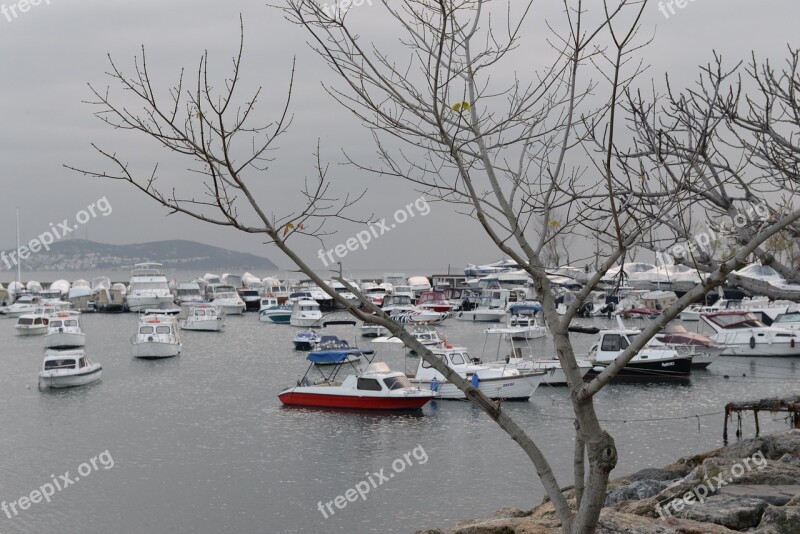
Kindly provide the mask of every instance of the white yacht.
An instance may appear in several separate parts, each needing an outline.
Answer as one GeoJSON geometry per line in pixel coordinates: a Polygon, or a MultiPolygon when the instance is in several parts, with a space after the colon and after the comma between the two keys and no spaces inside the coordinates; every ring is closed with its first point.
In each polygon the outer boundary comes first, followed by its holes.
{"type": "MultiPolygon", "coordinates": [[[[516,400],[529,400],[545,375],[544,371],[524,372],[511,368],[500,368],[474,363],[464,347],[432,348],[434,355],[465,379],[470,380],[474,386],[491,399],[516,400]]],[[[420,357],[416,373],[407,376],[413,385],[436,392],[441,399],[465,399],[465,394],[420,357]]]]}
{"type": "Polygon", "coordinates": [[[63,388],[81,386],[97,381],[101,378],[102,367],[96,363],[92,363],[83,350],[56,351],[47,350],[39,376],[39,388],[63,388]]]}
{"type": "Polygon", "coordinates": [[[129,310],[134,312],[138,312],[148,309],[155,309],[164,308],[173,304],[173,297],[166,277],[163,272],[162,264],[156,263],[141,263],[135,265],[131,273],[129,289],[125,299],[129,310]]]}
{"type": "Polygon", "coordinates": [[[244,312],[246,305],[233,286],[226,284],[210,284],[206,290],[206,298],[215,305],[220,311],[226,315],[240,315],[244,312]]]}
{"type": "Polygon", "coordinates": [[[315,326],[321,326],[319,323],[322,317],[320,306],[316,300],[305,299],[307,300],[299,300],[294,303],[290,320],[290,325],[305,328],[315,326]]]}
{"type": "Polygon", "coordinates": [[[152,359],[172,357],[180,354],[182,346],[178,329],[178,323],[175,316],[155,313],[147,313],[140,316],[137,331],[133,336],[131,340],[133,347],[133,355],[138,358],[152,359]]]}
{"type": "Polygon", "coordinates": [[[180,328],[184,330],[203,331],[222,331],[224,328],[224,317],[213,304],[196,304],[188,307],[187,317],[180,320],[180,328]]]}
{"type": "Polygon", "coordinates": [[[800,356],[800,333],[794,330],[766,326],[750,311],[729,311],[701,315],[698,332],[707,336],[717,343],[724,346],[722,356],[800,356]]]}
{"type": "Polygon", "coordinates": [[[75,348],[85,346],[85,335],[80,320],[80,312],[76,311],[64,311],[50,315],[49,320],[48,329],[45,338],[45,347],[52,349],[75,348]]]}
{"type": "MultiPolygon", "coordinates": [[[[614,378],[614,380],[642,380],[685,379],[689,377],[692,367],[692,357],[667,346],[649,346],[645,345],[614,378]]],[[[611,330],[600,330],[597,342],[590,348],[587,359],[597,366],[590,374],[597,373],[614,362],[642,331],[620,328],[611,330]]]]}
{"type": "Polygon", "coordinates": [[[754,298],[734,299],[727,299],[721,298],[713,304],[709,306],[694,305],[684,310],[679,314],[679,318],[683,321],[699,321],[701,314],[714,313],[724,311],[747,311],[759,314],[770,322],[776,319],[780,314],[784,314],[797,308],[796,304],[790,301],[776,301],[772,302],[766,297],[752,297],[754,298]]]}
{"type": "Polygon", "coordinates": [[[21,295],[13,304],[8,305],[5,311],[5,315],[10,318],[17,318],[24,314],[28,314],[33,313],[36,308],[39,307],[44,299],[37,295],[29,295],[21,295]]]}

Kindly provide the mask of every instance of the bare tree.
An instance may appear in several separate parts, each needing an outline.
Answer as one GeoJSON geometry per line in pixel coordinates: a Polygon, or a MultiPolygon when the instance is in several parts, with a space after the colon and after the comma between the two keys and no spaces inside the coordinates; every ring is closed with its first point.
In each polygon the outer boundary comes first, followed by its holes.
{"type": "MultiPolygon", "coordinates": [[[[800,160],[800,93],[799,50],[789,49],[785,67],[777,72],[768,61],[761,65],[753,55],[749,65],[726,68],[720,55],[704,67],[695,86],[684,91],[673,91],[668,77],[666,95],[652,94],[646,99],[641,92],[628,91],[624,105],[634,137],[634,148],[618,151],[621,176],[642,175],[646,186],[630,189],[629,194],[642,201],[643,215],[659,218],[661,233],[647,244],[651,250],[671,250],[677,244],[685,244],[675,259],[704,273],[713,271],[739,247],[747,245],[760,232],[794,212],[800,179],[798,164],[800,160]],[[655,207],[672,194],[688,200],[667,213],[655,207]],[[706,239],[696,239],[701,232],[706,239]],[[717,243],[707,238],[714,235],[717,243]],[[711,231],[703,234],[701,227],[711,231]]],[[[752,257],[773,268],[790,282],[800,282],[796,261],[800,235],[800,224],[794,222],[755,249],[752,257]]],[[[798,292],[783,290],[733,274],[728,281],[744,288],[776,298],[798,298],[798,292]]]]}
{"type": "Polygon", "coordinates": [[[642,67],[636,60],[639,21],[646,2],[635,0],[605,2],[589,14],[581,1],[564,0],[564,27],[552,26],[550,64],[542,71],[504,82],[494,80],[507,61],[519,61],[524,34],[532,12],[532,3],[498,6],[484,0],[383,2],[383,10],[399,32],[408,54],[400,61],[389,56],[379,44],[363,42],[343,11],[325,12],[318,4],[304,0],[289,0],[282,13],[308,33],[313,47],[337,75],[339,85],[327,87],[328,93],[373,132],[379,166],[349,160],[357,169],[406,180],[476,221],[503,253],[518,262],[532,277],[568,383],[575,418],[574,509],[564,495],[547,459],[529,434],[504,409],[458,375],[346,282],[369,312],[362,312],[326,284],[291,246],[298,235],[325,236],[324,219],[345,218],[359,195],[338,200],[330,190],[323,163],[317,161],[315,182],[305,185],[305,206],[280,216],[271,212],[266,199],[257,199],[248,184],[264,176],[269,152],[289,124],[289,98],[279,119],[265,126],[252,126],[260,92],[236,105],[242,48],[221,94],[216,94],[209,81],[206,56],[201,59],[195,84],[184,89],[182,76],[164,104],[156,97],[143,53],[129,78],[111,61],[111,81],[138,98],[142,111],[135,114],[112,98],[109,91],[93,88],[98,117],[114,128],[133,129],[194,160],[196,180],[181,189],[161,179],[156,168],[146,175],[136,174],[120,156],[95,146],[112,170],[105,172],[69,167],[90,176],[127,181],[159,204],[202,221],[263,235],[355,317],[382,325],[457,386],[519,444],[531,460],[566,532],[592,532],[597,524],[610,473],[618,463],[614,439],[603,429],[594,410],[594,396],[621,370],[661,327],[676,316],[685,306],[724,281],[728,273],[771,237],[797,221],[800,211],[786,214],[772,225],[760,229],[726,261],[718,263],[704,283],[682,297],[636,339],[614,363],[588,384],[583,383],[568,331],[570,321],[608,270],[649,239],[655,221],[663,221],[699,194],[661,195],[658,201],[631,193],[638,181],[615,168],[620,101],[642,67]],[[562,318],[558,314],[543,260],[550,239],[582,234],[600,239],[607,254],[597,262],[599,267],[562,318]],[[557,229],[547,224],[556,212],[565,214],[557,229]],[[656,217],[643,221],[641,214],[649,209],[656,217]],[[504,27],[497,31],[491,21],[504,20],[504,27]],[[506,11],[490,19],[490,9],[506,11]],[[591,151],[600,138],[601,154],[591,151]],[[600,82],[583,81],[599,73],[600,82]]]}

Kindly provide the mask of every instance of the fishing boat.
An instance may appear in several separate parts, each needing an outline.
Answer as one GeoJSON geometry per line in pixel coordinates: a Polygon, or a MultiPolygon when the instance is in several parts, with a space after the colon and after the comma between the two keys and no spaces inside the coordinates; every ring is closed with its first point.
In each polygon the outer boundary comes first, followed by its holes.
{"type": "Polygon", "coordinates": [[[216,332],[224,330],[224,317],[213,304],[196,304],[198,305],[189,306],[187,316],[179,321],[181,330],[202,331],[212,331],[216,332]]]}
{"type": "Polygon", "coordinates": [[[23,314],[17,318],[17,323],[15,327],[17,335],[22,336],[28,336],[45,335],[48,330],[49,318],[47,315],[39,314],[23,314]]]}
{"type": "Polygon", "coordinates": [[[279,304],[278,298],[273,296],[274,297],[263,297],[260,299],[259,320],[263,322],[269,322],[279,324],[289,324],[292,313],[292,305],[286,304],[279,304]]]}
{"type": "Polygon", "coordinates": [[[315,326],[319,326],[319,322],[322,318],[322,314],[320,310],[320,305],[316,300],[305,299],[296,301],[293,305],[292,312],[289,323],[293,326],[306,328],[315,326]]]}
{"type": "MultiPolygon", "coordinates": [[[[469,381],[490,399],[516,400],[525,401],[531,397],[545,375],[544,371],[523,372],[513,368],[500,368],[487,365],[474,363],[465,348],[446,345],[431,348],[433,354],[463,378],[469,381]]],[[[411,384],[437,392],[437,398],[446,399],[466,399],[465,394],[423,359],[419,358],[416,373],[407,375],[411,384]]]]}
{"type": "Polygon", "coordinates": [[[97,381],[101,378],[102,370],[100,364],[92,363],[83,350],[56,351],[48,350],[45,355],[41,371],[39,373],[39,388],[63,388],[81,386],[97,381]]]}
{"type": "MultiPolygon", "coordinates": [[[[129,289],[125,298],[129,311],[138,312],[148,309],[159,309],[173,304],[173,297],[166,277],[163,272],[163,266],[159,263],[148,262],[136,264],[131,272],[129,289]]],[[[73,290],[77,284],[73,283],[73,290]]]]}
{"type": "Polygon", "coordinates": [[[295,350],[306,351],[312,350],[321,339],[321,335],[316,332],[308,330],[309,331],[299,331],[294,337],[293,342],[295,350]]]}
{"type": "Polygon", "coordinates": [[[174,357],[181,353],[182,346],[178,329],[178,322],[174,315],[158,313],[145,313],[140,316],[136,334],[134,334],[131,340],[133,347],[133,355],[138,358],[151,359],[174,357]]]}
{"type": "MultiPolygon", "coordinates": [[[[494,367],[505,368],[510,367],[524,372],[541,371],[546,373],[541,382],[551,386],[567,386],[568,382],[560,361],[554,358],[535,358],[533,349],[530,344],[519,343],[514,336],[517,329],[512,327],[492,328],[485,331],[486,337],[482,356],[480,362],[494,367]],[[493,337],[497,338],[496,350],[494,356],[486,352],[493,337]],[[504,341],[510,341],[510,347],[507,347],[504,341]]],[[[577,368],[582,378],[595,366],[588,360],[584,359],[576,359],[577,368]]]]}
{"type": "Polygon", "coordinates": [[[80,312],[76,311],[64,311],[49,315],[48,331],[45,336],[45,347],[53,349],[74,348],[85,346],[85,335],[80,322],[80,312]]]}
{"type": "MultiPolygon", "coordinates": [[[[613,379],[617,381],[636,380],[656,380],[687,379],[691,373],[692,365],[692,357],[688,355],[683,355],[673,348],[667,347],[656,347],[644,346],[613,379]]],[[[616,360],[641,332],[640,330],[617,328],[619,329],[600,330],[598,340],[590,349],[587,358],[596,366],[585,376],[593,377],[616,360]]]]}
{"type": "Polygon", "coordinates": [[[305,374],[297,382],[296,386],[285,389],[278,396],[283,405],[296,406],[373,410],[411,410],[418,409],[434,398],[435,392],[414,387],[403,373],[391,370],[385,362],[371,362],[363,370],[348,360],[348,351],[328,351],[317,353],[310,353],[307,358],[311,363],[305,374]],[[356,372],[341,381],[336,379],[344,365],[349,365],[356,372]],[[308,376],[312,369],[318,370],[321,376],[313,380],[308,376]],[[320,364],[333,364],[333,369],[326,373],[320,364]]]}
{"type": "Polygon", "coordinates": [[[698,332],[707,336],[724,347],[722,355],[727,356],[800,356],[800,333],[794,330],[766,326],[752,311],[728,311],[701,315],[699,324],[698,332]]]}

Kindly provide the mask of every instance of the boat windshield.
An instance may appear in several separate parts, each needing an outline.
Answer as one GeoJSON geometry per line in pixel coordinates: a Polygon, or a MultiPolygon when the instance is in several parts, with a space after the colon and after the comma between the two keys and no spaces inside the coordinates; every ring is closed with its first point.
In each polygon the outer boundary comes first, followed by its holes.
{"type": "Polygon", "coordinates": [[[60,321],[52,321],[51,320],[50,325],[52,328],[58,328],[62,327],[62,322],[60,321]]]}
{"type": "Polygon", "coordinates": [[[730,329],[745,328],[762,327],[765,325],[759,321],[753,313],[746,313],[744,314],[724,314],[711,316],[710,320],[723,328],[730,329]]]}
{"type": "Polygon", "coordinates": [[[73,359],[56,359],[45,361],[44,368],[45,370],[62,369],[74,369],[76,365],[76,361],[73,359]]]}
{"type": "Polygon", "coordinates": [[[169,334],[171,330],[169,326],[158,326],[156,329],[156,333],[159,334],[169,334]]]}
{"type": "Polygon", "coordinates": [[[78,325],[77,320],[73,320],[75,319],[71,320],[68,320],[64,321],[64,326],[71,327],[75,327],[78,325]]]}
{"type": "Polygon", "coordinates": [[[389,377],[384,379],[384,382],[389,390],[409,388],[412,386],[409,380],[404,376],[397,376],[395,377],[389,377]]]}
{"type": "Polygon", "coordinates": [[[133,282],[131,285],[131,291],[153,290],[157,290],[168,289],[168,282],[133,282]]]}
{"type": "Polygon", "coordinates": [[[18,320],[18,324],[21,325],[32,325],[33,323],[33,319],[31,318],[21,318],[18,320]]]}
{"type": "Polygon", "coordinates": [[[789,314],[783,314],[778,316],[773,323],[774,324],[800,323],[800,313],[791,313],[789,314]]]}

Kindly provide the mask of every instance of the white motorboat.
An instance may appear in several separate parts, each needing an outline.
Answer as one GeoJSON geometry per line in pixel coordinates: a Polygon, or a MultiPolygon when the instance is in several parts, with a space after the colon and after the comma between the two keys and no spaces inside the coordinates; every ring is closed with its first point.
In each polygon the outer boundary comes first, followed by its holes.
{"type": "Polygon", "coordinates": [[[795,331],[796,332],[800,331],[800,311],[793,311],[778,315],[773,322],[771,326],[778,328],[795,331]]]}
{"type": "Polygon", "coordinates": [[[728,311],[701,315],[699,324],[698,332],[707,336],[724,347],[722,355],[727,356],[800,356],[800,333],[793,330],[765,326],[752,311],[728,311]]]}
{"type": "Polygon", "coordinates": [[[316,326],[322,326],[318,323],[322,318],[322,314],[320,310],[320,304],[315,300],[306,299],[299,300],[294,303],[289,323],[293,326],[305,328],[316,326]]]}
{"type": "MultiPolygon", "coordinates": [[[[520,371],[528,372],[535,371],[542,371],[546,373],[541,382],[551,386],[564,386],[568,384],[565,373],[559,360],[554,358],[534,358],[533,349],[529,344],[519,344],[514,342],[519,338],[513,337],[517,329],[512,327],[494,328],[486,330],[486,341],[483,354],[480,362],[498,368],[514,368],[520,371]],[[497,336],[497,347],[494,357],[486,356],[487,348],[493,336],[497,336]],[[504,339],[510,341],[511,347],[507,350],[503,343],[504,339]]],[[[585,376],[595,365],[588,360],[584,359],[576,359],[577,366],[581,377],[585,376]]]]}
{"type": "Polygon", "coordinates": [[[699,321],[701,314],[721,312],[722,311],[749,311],[759,315],[768,322],[774,321],[780,314],[784,314],[798,307],[795,303],[788,301],[777,301],[771,302],[767,297],[753,297],[755,298],[733,299],[727,299],[721,298],[713,304],[709,306],[701,306],[695,305],[682,311],[678,317],[683,321],[699,321]]]}
{"type": "Polygon", "coordinates": [[[80,320],[80,312],[76,311],[63,311],[57,313],[51,314],[49,318],[48,330],[45,336],[45,347],[52,349],[77,348],[85,346],[85,335],[80,320]]]}
{"type": "Polygon", "coordinates": [[[364,322],[360,327],[361,336],[369,338],[376,338],[384,336],[388,333],[388,330],[384,327],[380,325],[372,323],[364,322]]]}
{"type": "Polygon", "coordinates": [[[201,290],[199,283],[195,281],[179,282],[175,289],[175,296],[174,300],[175,304],[182,306],[186,305],[189,306],[206,303],[205,298],[201,290]]]}
{"type": "Polygon", "coordinates": [[[549,334],[549,330],[545,325],[541,324],[535,316],[523,316],[513,315],[509,317],[506,327],[507,331],[505,335],[509,338],[515,340],[529,340],[542,338],[549,334]]]}
{"type": "MultiPolygon", "coordinates": [[[[544,371],[522,372],[513,368],[501,368],[474,363],[464,347],[443,346],[431,348],[434,355],[465,379],[470,380],[473,386],[492,399],[515,400],[529,400],[545,375],[544,371]]],[[[465,399],[464,393],[420,357],[416,373],[407,375],[411,383],[423,389],[430,389],[438,394],[437,398],[448,399],[465,399]]]]}
{"type": "Polygon", "coordinates": [[[91,362],[84,350],[55,351],[47,350],[39,376],[39,388],[63,388],[81,386],[97,381],[101,378],[102,368],[99,364],[91,362]]]}
{"type": "Polygon", "coordinates": [[[210,284],[206,289],[206,295],[209,301],[215,305],[219,311],[227,315],[241,315],[244,311],[246,307],[245,303],[238,294],[233,286],[225,284],[210,284]]]}
{"type": "Polygon", "coordinates": [[[462,305],[461,310],[454,315],[457,320],[475,322],[499,322],[506,316],[505,305],[494,307],[490,306],[490,299],[484,295],[479,297],[468,297],[462,305]]]}
{"type": "MultiPolygon", "coordinates": [[[[431,348],[446,343],[446,340],[442,339],[435,329],[417,327],[410,332],[415,338],[419,342],[426,347],[431,348]]],[[[390,337],[382,336],[371,340],[375,343],[392,343],[403,344],[402,340],[393,336],[390,337]]],[[[407,354],[414,355],[418,354],[413,349],[409,349],[407,354]]]]}
{"type": "Polygon", "coordinates": [[[263,322],[269,322],[279,324],[288,324],[290,321],[292,313],[292,305],[288,304],[278,304],[278,297],[262,297],[260,301],[259,316],[259,320],[263,322]]]}
{"type": "Polygon", "coordinates": [[[155,313],[145,313],[140,316],[137,331],[133,336],[131,340],[133,347],[133,355],[138,358],[151,359],[173,357],[180,354],[182,346],[178,329],[178,323],[174,315],[170,315],[155,313]]]}
{"type": "Polygon", "coordinates": [[[43,299],[37,295],[32,295],[23,295],[18,298],[16,302],[7,306],[5,311],[5,315],[10,318],[18,318],[24,314],[30,314],[34,312],[37,307],[41,306],[43,299]]]}
{"type": "Polygon", "coordinates": [[[137,263],[131,273],[128,293],[125,297],[128,309],[134,312],[138,312],[148,309],[156,309],[168,307],[174,304],[173,297],[166,277],[163,272],[162,263],[137,263]]]}
{"type": "Polygon", "coordinates": [[[15,327],[17,335],[22,336],[28,336],[45,335],[48,330],[49,318],[47,315],[39,314],[23,314],[17,318],[17,323],[15,327]]]}
{"type": "Polygon", "coordinates": [[[204,331],[222,331],[224,328],[224,317],[213,304],[196,304],[198,305],[189,306],[187,316],[179,321],[181,330],[204,331]]]}

